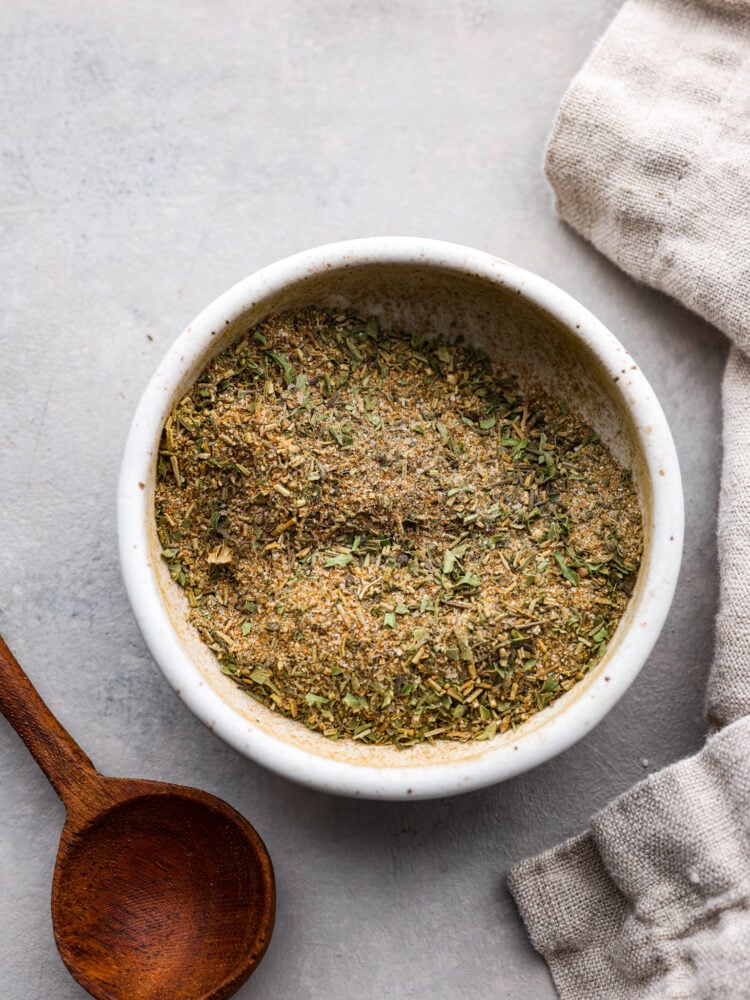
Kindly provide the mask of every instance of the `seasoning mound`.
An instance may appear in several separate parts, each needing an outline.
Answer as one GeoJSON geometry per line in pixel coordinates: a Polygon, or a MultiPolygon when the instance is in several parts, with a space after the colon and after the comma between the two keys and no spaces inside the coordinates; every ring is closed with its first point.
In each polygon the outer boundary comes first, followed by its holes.
{"type": "Polygon", "coordinates": [[[464,345],[380,328],[377,319],[313,308],[264,321],[211,363],[166,421],[158,463],[155,517],[164,557],[190,603],[189,619],[227,673],[255,699],[327,737],[410,746],[428,739],[485,740],[520,724],[574,685],[603,654],[632,593],[642,548],[641,516],[630,475],[568,405],[538,393],[522,396],[514,377],[493,371],[487,357],[464,345]]]}

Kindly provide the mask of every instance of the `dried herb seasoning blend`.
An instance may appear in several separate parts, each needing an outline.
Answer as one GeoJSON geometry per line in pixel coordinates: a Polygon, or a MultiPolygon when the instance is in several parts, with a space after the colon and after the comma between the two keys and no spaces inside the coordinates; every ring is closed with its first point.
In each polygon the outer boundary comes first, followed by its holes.
{"type": "Polygon", "coordinates": [[[538,394],[522,396],[513,377],[493,371],[487,357],[461,344],[379,329],[378,319],[311,308],[265,321],[211,363],[166,421],[159,458],[156,509],[158,533],[172,576],[186,591],[192,623],[227,673],[255,699],[328,737],[409,746],[428,739],[483,740],[520,724],[580,680],[605,651],[633,589],[642,547],[641,516],[631,478],[569,404],[538,394]]]}

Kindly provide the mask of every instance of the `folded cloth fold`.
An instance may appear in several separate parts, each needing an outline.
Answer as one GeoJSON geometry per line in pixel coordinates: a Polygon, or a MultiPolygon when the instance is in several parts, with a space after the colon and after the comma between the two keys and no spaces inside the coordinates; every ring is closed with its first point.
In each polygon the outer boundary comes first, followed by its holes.
{"type": "Polygon", "coordinates": [[[668,293],[724,331],[742,348],[750,347],[747,307],[750,297],[750,259],[747,248],[750,222],[750,0],[628,0],[563,99],[546,153],[546,172],[556,194],[558,214],[635,279],[668,293]]]}
{"type": "Polygon", "coordinates": [[[707,717],[713,734],[700,753],[649,778],[595,816],[590,831],[514,868],[509,883],[536,948],[545,956],[563,1000],[674,998],[685,1000],[750,997],[750,0],[628,0],[565,96],[547,148],[546,169],[562,217],[633,278],[668,293],[721,329],[733,342],[723,383],[724,449],[718,535],[721,585],[715,656],[707,691],[707,717]]]}
{"type": "Polygon", "coordinates": [[[714,735],[697,755],[659,772],[626,793],[596,817],[589,832],[514,868],[509,883],[536,949],[543,953],[563,997],[636,999],[645,998],[730,998],[746,996],[750,990],[750,827],[747,816],[750,799],[750,719],[741,719],[714,735]]]}

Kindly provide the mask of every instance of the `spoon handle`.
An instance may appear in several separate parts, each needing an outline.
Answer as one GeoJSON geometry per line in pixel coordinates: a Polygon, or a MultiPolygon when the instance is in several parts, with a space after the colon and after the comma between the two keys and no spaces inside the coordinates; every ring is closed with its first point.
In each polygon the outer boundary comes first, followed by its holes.
{"type": "Polygon", "coordinates": [[[86,755],[49,710],[0,635],[0,710],[23,741],[68,809],[85,797],[85,789],[100,777],[86,755]]]}

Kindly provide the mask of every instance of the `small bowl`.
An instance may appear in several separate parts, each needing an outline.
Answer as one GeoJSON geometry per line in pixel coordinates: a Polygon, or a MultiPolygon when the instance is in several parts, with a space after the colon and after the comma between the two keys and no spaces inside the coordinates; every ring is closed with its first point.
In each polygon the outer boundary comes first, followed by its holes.
{"type": "Polygon", "coordinates": [[[280,774],[315,788],[344,795],[389,799],[419,799],[461,793],[507,779],[560,753],[591,730],[621,697],[643,666],[665,621],[678,578],[683,536],[683,498],[677,456],[663,412],[643,374],[614,336],[579,303],[548,281],[489,254],[449,243],[424,239],[383,237],[337,243],[303,252],[260,270],[221,295],[190,324],[167,353],[139,403],[128,438],[119,483],[118,510],[120,557],[125,584],[141,631],[159,667],[180,698],[212,730],[240,752],[280,774]],[[215,658],[186,620],[187,600],[162,560],[153,515],[156,463],[161,431],[167,415],[211,359],[254,324],[275,313],[310,305],[353,309],[363,316],[378,315],[383,325],[451,337],[460,333],[526,384],[534,384],[572,403],[634,477],[644,521],[644,551],[637,583],[624,616],[602,660],[567,693],[516,729],[484,742],[435,742],[402,750],[327,739],[259,704],[220,672],[215,658]]]}

